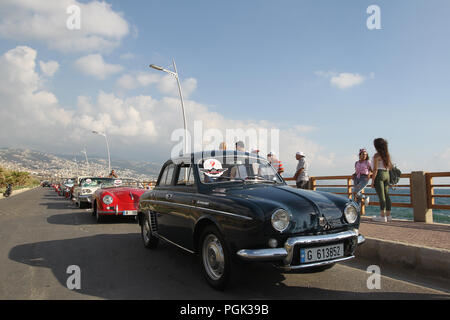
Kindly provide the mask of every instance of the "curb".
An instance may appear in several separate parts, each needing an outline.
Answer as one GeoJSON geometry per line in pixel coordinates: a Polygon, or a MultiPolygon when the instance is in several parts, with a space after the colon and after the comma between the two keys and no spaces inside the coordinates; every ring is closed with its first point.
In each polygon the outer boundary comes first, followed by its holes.
{"type": "Polygon", "coordinates": [[[405,270],[417,272],[428,276],[439,277],[450,280],[450,250],[415,246],[402,243],[374,238],[366,237],[366,242],[356,249],[356,256],[367,259],[376,264],[387,264],[394,265],[405,270]]]}

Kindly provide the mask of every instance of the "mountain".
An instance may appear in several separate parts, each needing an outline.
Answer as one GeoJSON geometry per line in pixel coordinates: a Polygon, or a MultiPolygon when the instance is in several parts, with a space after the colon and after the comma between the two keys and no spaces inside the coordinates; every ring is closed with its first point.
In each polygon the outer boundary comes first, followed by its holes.
{"type": "MultiPolygon", "coordinates": [[[[0,166],[12,170],[27,171],[39,176],[51,178],[55,177],[70,177],[82,175],[100,175],[104,176],[108,174],[108,164],[106,159],[102,158],[88,156],[89,166],[87,165],[84,155],[78,155],[75,160],[75,155],[60,155],[27,149],[9,148],[0,148],[0,166]]],[[[112,159],[111,166],[121,178],[129,177],[144,180],[151,180],[156,179],[163,164],[143,161],[120,160],[112,159]]]]}

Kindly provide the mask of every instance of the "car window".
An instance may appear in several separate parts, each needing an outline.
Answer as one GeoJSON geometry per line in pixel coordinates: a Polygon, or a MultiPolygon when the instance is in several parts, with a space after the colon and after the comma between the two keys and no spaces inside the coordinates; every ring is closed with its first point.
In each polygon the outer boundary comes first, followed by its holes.
{"type": "Polygon", "coordinates": [[[172,163],[171,165],[167,166],[164,171],[159,184],[160,186],[167,185],[171,185],[172,181],[173,174],[175,166],[172,163]]]}
{"type": "Polygon", "coordinates": [[[194,180],[192,166],[186,165],[184,165],[180,168],[176,185],[190,186],[193,186],[195,181],[194,180]]]}

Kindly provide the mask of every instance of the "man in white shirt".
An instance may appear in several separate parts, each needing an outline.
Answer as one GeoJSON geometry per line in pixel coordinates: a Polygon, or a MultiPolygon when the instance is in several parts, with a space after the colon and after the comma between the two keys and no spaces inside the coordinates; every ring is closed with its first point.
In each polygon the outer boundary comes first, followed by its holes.
{"type": "Polygon", "coordinates": [[[308,170],[308,165],[305,159],[305,154],[302,152],[297,152],[296,154],[296,158],[298,162],[295,175],[294,174],[294,179],[296,183],[297,188],[306,189],[308,189],[309,182],[309,178],[307,170],[308,170]]]}

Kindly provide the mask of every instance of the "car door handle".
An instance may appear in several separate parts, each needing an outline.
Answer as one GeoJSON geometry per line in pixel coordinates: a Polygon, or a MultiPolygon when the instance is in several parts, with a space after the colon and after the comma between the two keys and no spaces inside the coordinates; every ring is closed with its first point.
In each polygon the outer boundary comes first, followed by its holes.
{"type": "Polygon", "coordinates": [[[165,197],[168,201],[169,200],[173,198],[173,194],[166,194],[165,197]]]}

